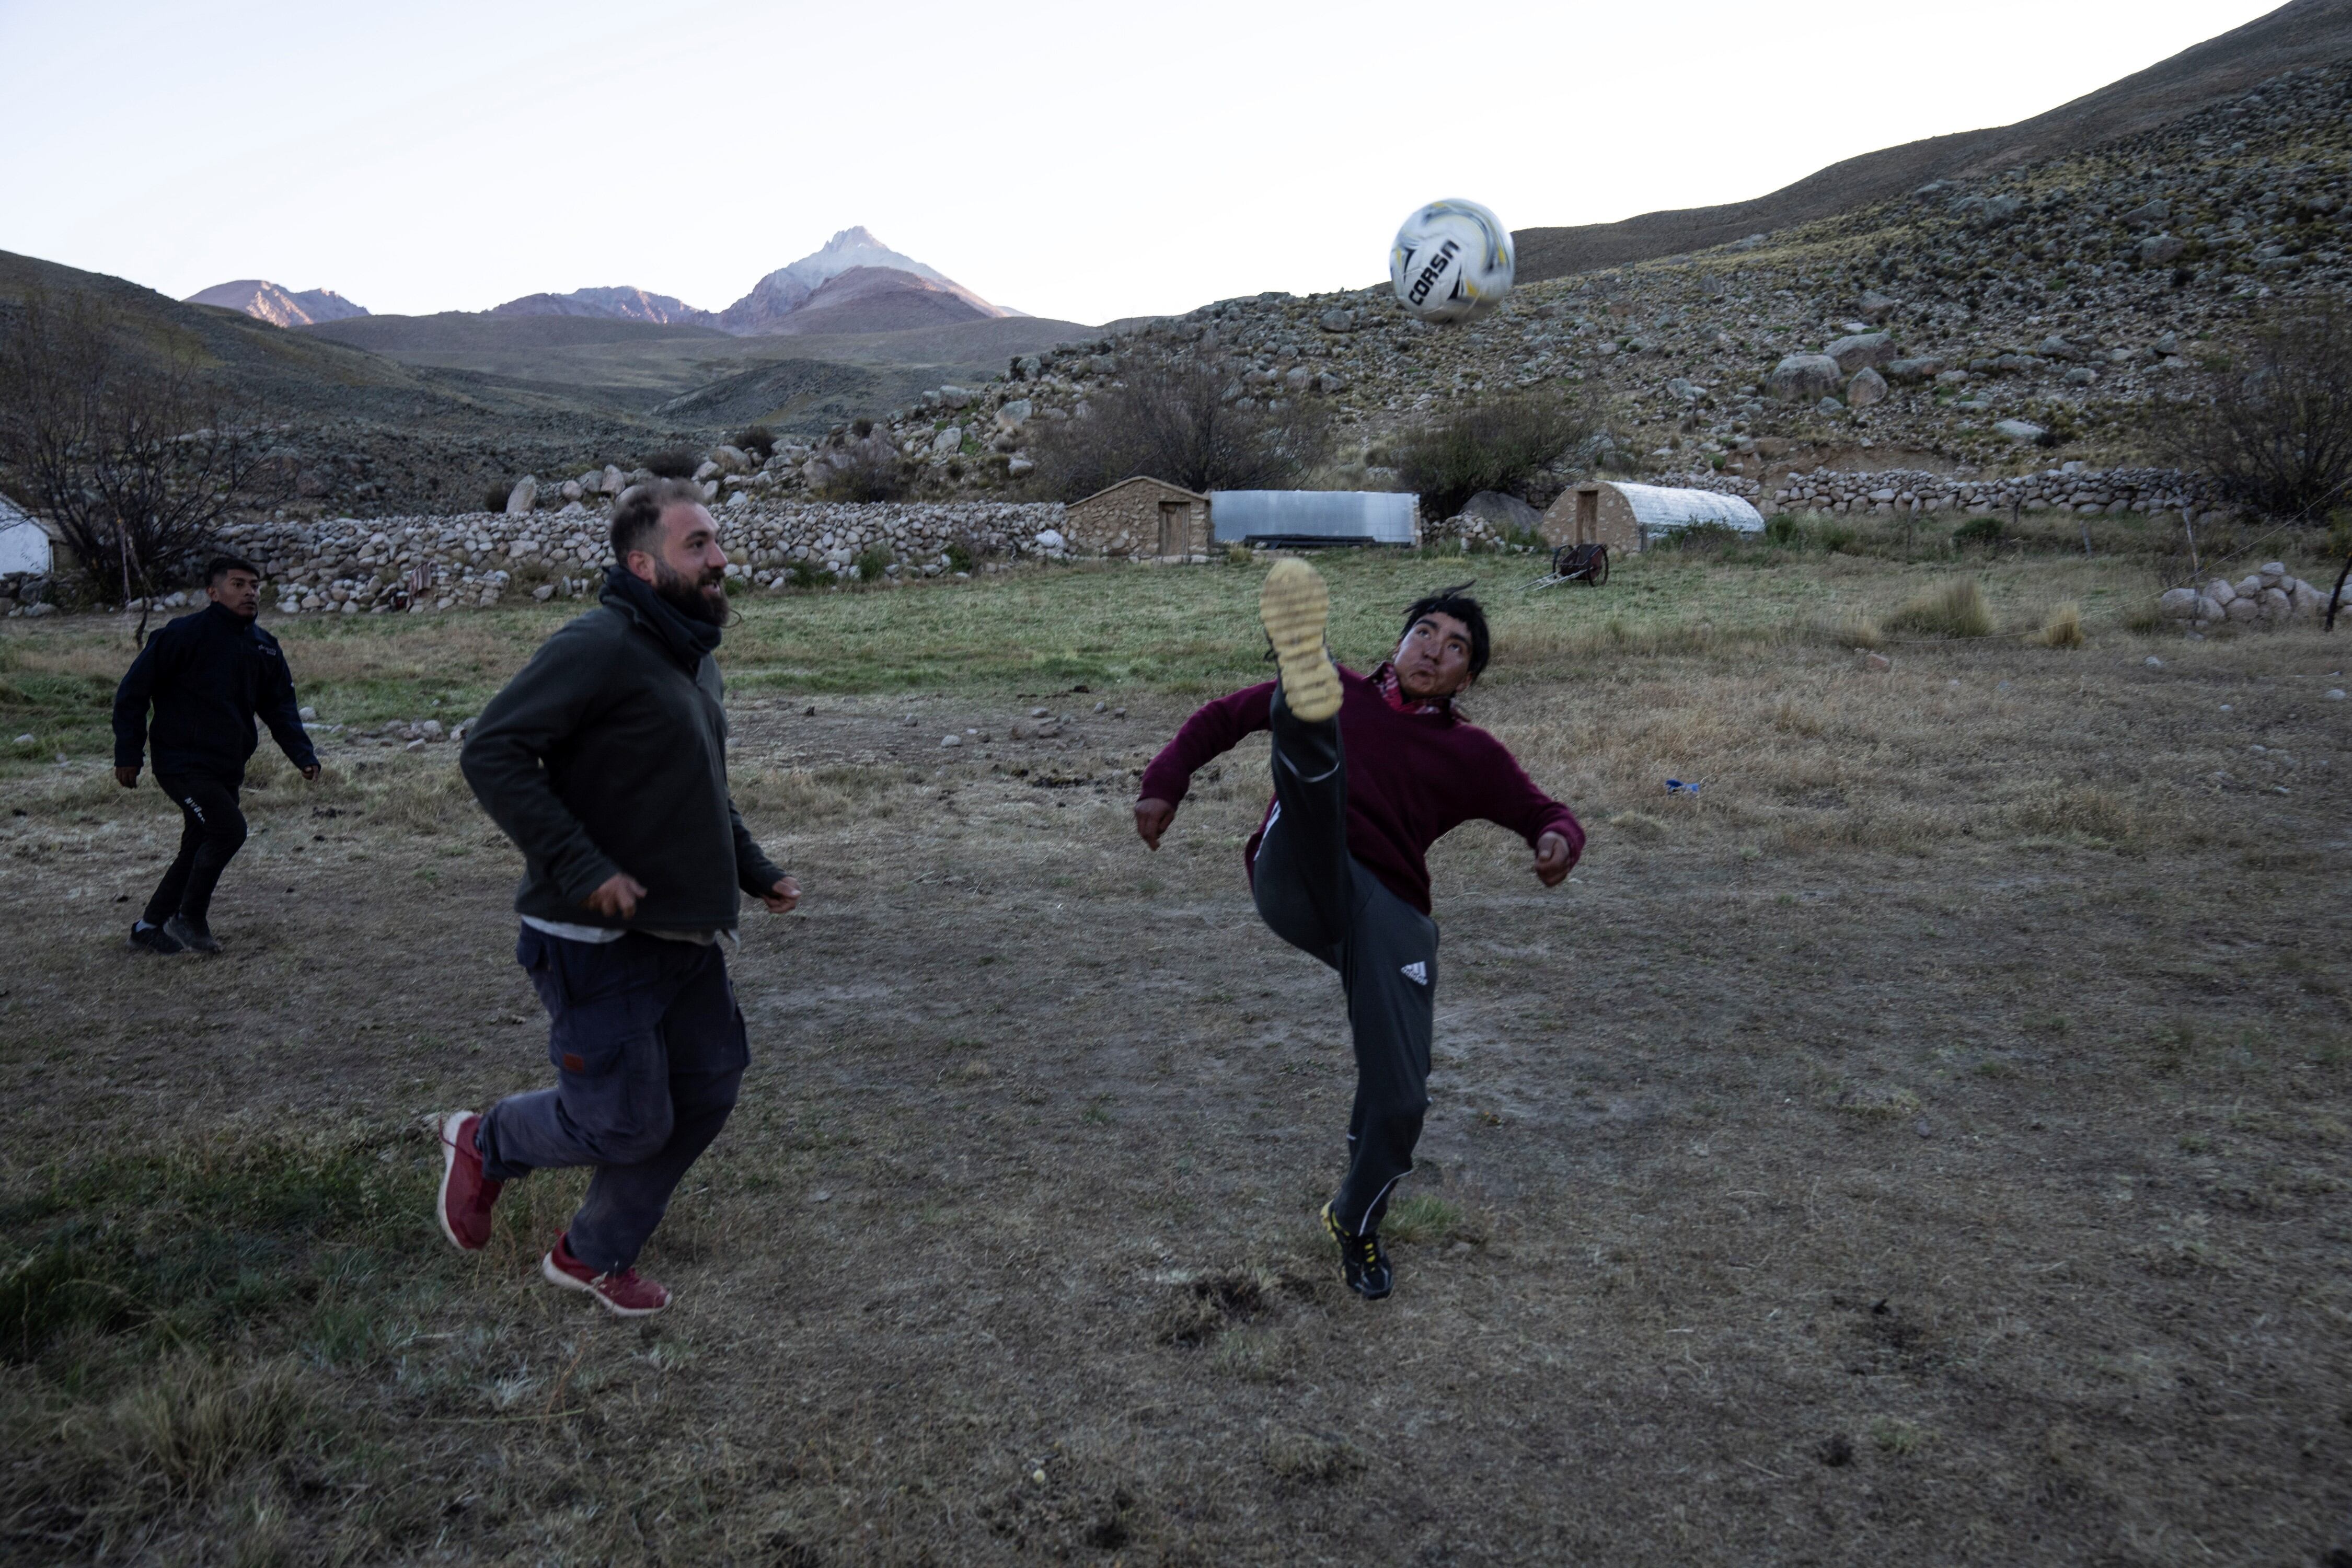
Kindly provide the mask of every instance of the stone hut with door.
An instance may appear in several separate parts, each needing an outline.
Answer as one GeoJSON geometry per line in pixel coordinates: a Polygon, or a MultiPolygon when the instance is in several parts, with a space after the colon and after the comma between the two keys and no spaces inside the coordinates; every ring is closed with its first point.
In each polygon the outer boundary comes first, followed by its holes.
{"type": "Polygon", "coordinates": [[[1153,478],[1137,476],[1068,505],[1062,531],[1076,552],[1135,560],[1185,561],[1206,560],[1213,547],[1210,498],[1153,478]]]}
{"type": "Polygon", "coordinates": [[[1538,529],[1553,548],[1570,544],[1602,543],[1614,554],[1640,551],[1654,541],[1696,524],[1717,524],[1744,532],[1761,531],[1764,519],[1755,507],[1742,498],[1700,489],[1654,486],[1618,481],[1589,481],[1566,489],[1543,514],[1538,529]]]}

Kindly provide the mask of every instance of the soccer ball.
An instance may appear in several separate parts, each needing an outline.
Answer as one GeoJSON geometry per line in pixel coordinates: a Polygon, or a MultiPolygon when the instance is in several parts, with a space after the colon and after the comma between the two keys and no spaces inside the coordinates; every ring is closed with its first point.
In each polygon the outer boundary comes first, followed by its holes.
{"type": "Polygon", "coordinates": [[[1414,212],[1402,226],[1392,245],[1390,268],[1392,290],[1408,310],[1425,320],[1446,322],[1464,320],[1498,305],[1512,287],[1516,262],[1510,233],[1490,209],[1468,200],[1451,199],[1433,202],[1414,212]]]}

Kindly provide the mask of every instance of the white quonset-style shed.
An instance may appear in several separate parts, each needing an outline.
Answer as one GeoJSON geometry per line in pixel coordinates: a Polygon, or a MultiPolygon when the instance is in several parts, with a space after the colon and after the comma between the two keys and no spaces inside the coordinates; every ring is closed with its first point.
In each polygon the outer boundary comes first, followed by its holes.
{"type": "Polygon", "coordinates": [[[1717,525],[1745,532],[1761,532],[1765,521],[1756,507],[1742,498],[1702,489],[1653,486],[1622,481],[1591,481],[1564,491],[1545,513],[1539,529],[1549,544],[1602,543],[1614,552],[1639,551],[1659,539],[1696,525],[1717,525]]]}
{"type": "Polygon", "coordinates": [[[1222,490],[1210,493],[1210,512],[1216,542],[1284,545],[1418,544],[1420,530],[1418,498],[1410,492],[1222,490]]]}
{"type": "Polygon", "coordinates": [[[54,553],[48,533],[40,523],[3,497],[0,497],[0,576],[23,575],[47,575],[53,570],[54,553]]]}

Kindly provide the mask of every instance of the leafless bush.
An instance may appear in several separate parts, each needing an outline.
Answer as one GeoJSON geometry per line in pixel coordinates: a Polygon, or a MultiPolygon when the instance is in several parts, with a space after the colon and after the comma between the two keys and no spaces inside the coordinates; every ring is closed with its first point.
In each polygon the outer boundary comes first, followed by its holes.
{"type": "Polygon", "coordinates": [[[1030,488],[1047,498],[1072,501],[1129,478],[1146,475],[1196,490],[1292,488],[1324,456],[1328,426],[1320,408],[1294,398],[1277,405],[1242,395],[1235,368],[1214,357],[1185,354],[1165,359],[1133,356],[1120,364],[1112,387],[1095,395],[1086,413],[1047,428],[1032,449],[1037,468],[1030,488]]]}
{"type": "Polygon", "coordinates": [[[1501,397],[1473,405],[1406,437],[1397,463],[1402,483],[1421,497],[1423,515],[1434,519],[1453,517],[1475,494],[1490,490],[1523,496],[1536,486],[1545,468],[1569,451],[1592,439],[1602,426],[1596,410],[1586,401],[1551,394],[1531,394],[1501,397]]]}
{"type": "Polygon", "coordinates": [[[199,375],[195,344],[182,336],[143,341],[87,294],[54,300],[36,292],[9,312],[0,329],[0,459],[18,489],[61,531],[86,591],[126,600],[164,591],[191,576],[231,507],[265,502],[278,491],[286,465],[271,460],[255,408],[237,406],[199,375]]]}
{"type": "Polygon", "coordinates": [[[2332,297],[2299,302],[2259,322],[2245,351],[2209,374],[2197,397],[2181,404],[2158,404],[2153,433],[2169,458],[2184,468],[2203,470],[2221,481],[2232,498],[2273,517],[2319,521],[2352,489],[2352,313],[2332,297]]]}

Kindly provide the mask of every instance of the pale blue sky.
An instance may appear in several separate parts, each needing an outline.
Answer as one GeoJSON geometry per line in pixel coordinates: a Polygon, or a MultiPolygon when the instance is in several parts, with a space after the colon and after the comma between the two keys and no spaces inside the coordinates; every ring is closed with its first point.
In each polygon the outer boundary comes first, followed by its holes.
{"type": "Polygon", "coordinates": [[[1446,195],[1485,201],[1514,226],[1588,222],[1757,195],[1843,157],[1922,136],[2010,121],[2056,105],[2273,8],[2222,0],[1801,0],[1618,5],[1412,4],[894,4],[888,6],[453,0],[383,5],[0,0],[0,54],[8,79],[0,247],[125,277],[179,297],[236,277],[333,289],[381,313],[482,308],[532,290],[631,283],[714,310],[853,223],[992,299],[1040,314],[1095,322],[1275,288],[1303,292],[1378,280],[1395,224],[1418,203],[1446,195]]]}

